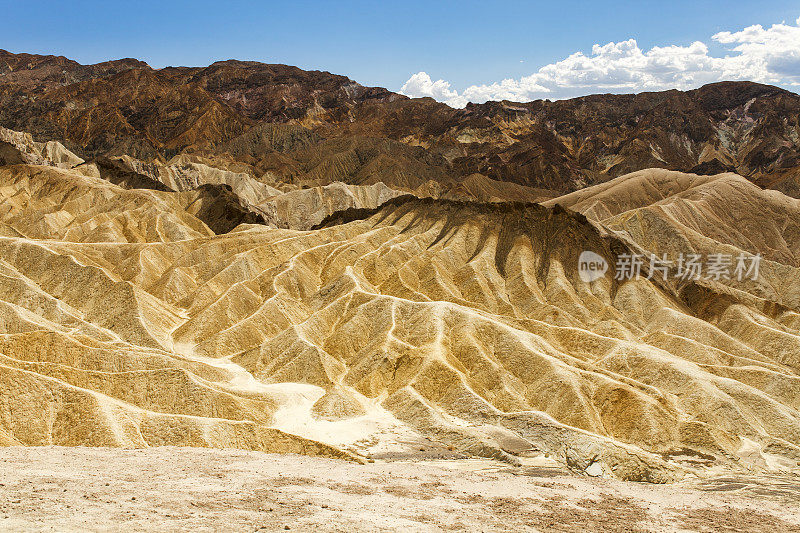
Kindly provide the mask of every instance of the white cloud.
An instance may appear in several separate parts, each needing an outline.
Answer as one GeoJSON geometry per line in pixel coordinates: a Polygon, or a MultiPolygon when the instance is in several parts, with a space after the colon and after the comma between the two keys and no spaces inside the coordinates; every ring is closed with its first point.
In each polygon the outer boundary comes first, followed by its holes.
{"type": "Polygon", "coordinates": [[[579,51],[557,62],[543,66],[536,73],[517,79],[507,79],[489,84],[470,86],[460,92],[453,88],[449,82],[441,79],[434,81],[425,71],[414,74],[401,88],[402,93],[412,97],[429,96],[455,107],[463,107],[468,102],[482,103],[488,100],[500,100],[527,101],[542,98],[556,99],[601,92],[632,92],[694,88],[706,83],[725,80],[745,80],[787,86],[800,86],[800,17],[794,25],[781,23],[765,29],[760,25],[751,26],[737,32],[720,32],[710,38],[724,47],[727,51],[723,57],[710,55],[708,46],[699,40],[687,46],[671,45],[654,47],[647,51],[642,50],[634,39],[593,46],[590,56],[579,51]]]}
{"type": "Polygon", "coordinates": [[[442,101],[449,101],[458,98],[457,91],[450,89],[450,83],[440,79],[434,82],[426,72],[418,72],[410,77],[401,88],[401,93],[418,97],[430,97],[442,101]]]}

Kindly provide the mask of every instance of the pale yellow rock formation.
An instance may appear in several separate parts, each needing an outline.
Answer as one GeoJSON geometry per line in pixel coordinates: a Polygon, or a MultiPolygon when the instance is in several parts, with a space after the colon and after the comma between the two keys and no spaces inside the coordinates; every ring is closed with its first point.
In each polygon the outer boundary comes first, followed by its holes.
{"type": "Polygon", "coordinates": [[[307,230],[320,223],[328,216],[339,211],[353,208],[358,209],[373,209],[381,205],[390,199],[405,194],[399,190],[391,189],[381,182],[371,185],[349,185],[338,181],[328,185],[295,190],[277,195],[258,205],[260,208],[271,214],[278,225],[294,229],[307,230]]]}
{"type": "MultiPolygon", "coordinates": [[[[283,190],[277,188],[256,179],[246,172],[235,172],[218,168],[186,156],[177,156],[167,165],[157,161],[143,162],[125,155],[107,160],[118,170],[147,178],[174,191],[190,191],[206,184],[229,186],[245,205],[262,216],[269,223],[277,227],[306,230],[314,226],[333,213],[350,208],[375,208],[391,198],[405,194],[398,190],[392,189],[380,182],[369,185],[351,185],[340,182],[301,188],[297,185],[283,185],[283,190]]],[[[102,171],[83,171],[88,175],[103,176],[102,171]]]]}
{"type": "MultiPolygon", "coordinates": [[[[370,211],[347,211],[328,218],[321,229],[305,231],[244,224],[221,236],[185,210],[175,192],[123,189],[97,177],[42,166],[20,165],[0,168],[0,443],[135,446],[169,444],[288,451],[346,457],[400,450],[409,454],[408,437],[427,437],[452,451],[516,461],[519,455],[547,454],[576,470],[640,480],[668,481],[707,467],[796,470],[800,456],[800,279],[797,267],[797,201],[755,187],[735,176],[699,177],[652,171],[620,178],[606,187],[559,201],[590,213],[592,220],[558,206],[498,203],[489,204],[397,197],[370,211]],[[590,249],[612,263],[617,254],[638,250],[670,251],[759,251],[765,256],[762,279],[747,282],[687,283],[642,279],[617,282],[611,272],[590,284],[579,279],[578,254],[590,249]]],[[[314,205],[314,213],[351,206],[349,200],[331,206],[317,190],[289,192],[311,196],[285,205],[288,218],[297,205],[314,205]]]]}
{"type": "Polygon", "coordinates": [[[85,161],[68,150],[59,141],[35,142],[29,133],[19,132],[0,127],[0,165],[18,164],[22,163],[54,166],[67,169],[75,167],[81,164],[85,161]]]}

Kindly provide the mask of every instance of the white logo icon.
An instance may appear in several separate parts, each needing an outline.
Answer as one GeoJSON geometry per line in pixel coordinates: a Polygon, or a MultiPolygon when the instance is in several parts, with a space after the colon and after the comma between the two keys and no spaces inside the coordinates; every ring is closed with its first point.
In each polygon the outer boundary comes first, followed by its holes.
{"type": "Polygon", "coordinates": [[[579,257],[578,264],[579,276],[582,281],[589,283],[594,281],[604,276],[608,269],[608,264],[605,258],[594,252],[590,251],[583,251],[579,257]]]}

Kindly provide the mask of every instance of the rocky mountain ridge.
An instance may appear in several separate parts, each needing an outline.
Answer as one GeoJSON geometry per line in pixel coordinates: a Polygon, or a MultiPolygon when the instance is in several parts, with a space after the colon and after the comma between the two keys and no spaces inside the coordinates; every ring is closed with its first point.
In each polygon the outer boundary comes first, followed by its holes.
{"type": "Polygon", "coordinates": [[[723,82],[684,92],[677,90],[633,95],[595,95],[562,101],[490,102],[454,109],[430,99],[411,99],[381,88],[364,87],[344,76],[256,62],[224,61],[205,67],[170,67],[156,70],[137,60],[126,59],[85,66],[62,57],[0,52],[0,126],[31,133],[36,139],[59,141],[85,159],[126,154],[141,160],[167,160],[181,153],[213,158],[220,165],[239,165],[257,179],[270,172],[284,181],[325,185],[334,181],[363,185],[368,176],[379,175],[388,186],[417,187],[428,181],[452,185],[474,174],[562,194],[638,170],[655,167],[705,174],[733,171],[766,188],[774,188],[796,197],[800,192],[800,96],[775,87],[746,82],[723,82]]]}

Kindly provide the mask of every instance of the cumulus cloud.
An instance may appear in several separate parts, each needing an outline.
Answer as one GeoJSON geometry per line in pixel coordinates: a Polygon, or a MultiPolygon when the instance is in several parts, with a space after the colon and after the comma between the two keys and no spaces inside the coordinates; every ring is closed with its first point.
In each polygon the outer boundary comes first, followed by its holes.
{"type": "Polygon", "coordinates": [[[415,73],[401,88],[401,93],[414,97],[429,96],[455,107],[463,107],[469,102],[480,103],[491,100],[527,101],[540,98],[556,99],[601,92],[632,92],[695,88],[703,84],[723,80],[747,80],[791,87],[800,86],[800,18],[793,24],[775,24],[766,29],[757,24],[736,32],[719,32],[710,38],[725,49],[725,55],[711,55],[705,42],[697,41],[687,46],[656,46],[646,51],[641,49],[635,39],[593,46],[589,56],[579,51],[557,62],[546,65],[530,75],[517,79],[507,79],[489,84],[473,85],[460,92],[453,88],[449,82],[441,79],[435,81],[425,72],[415,73]]]}
{"type": "Polygon", "coordinates": [[[434,82],[426,72],[418,72],[410,77],[401,88],[401,93],[418,97],[431,97],[437,100],[444,101],[449,101],[458,98],[458,92],[450,88],[450,83],[440,79],[434,82]]]}

